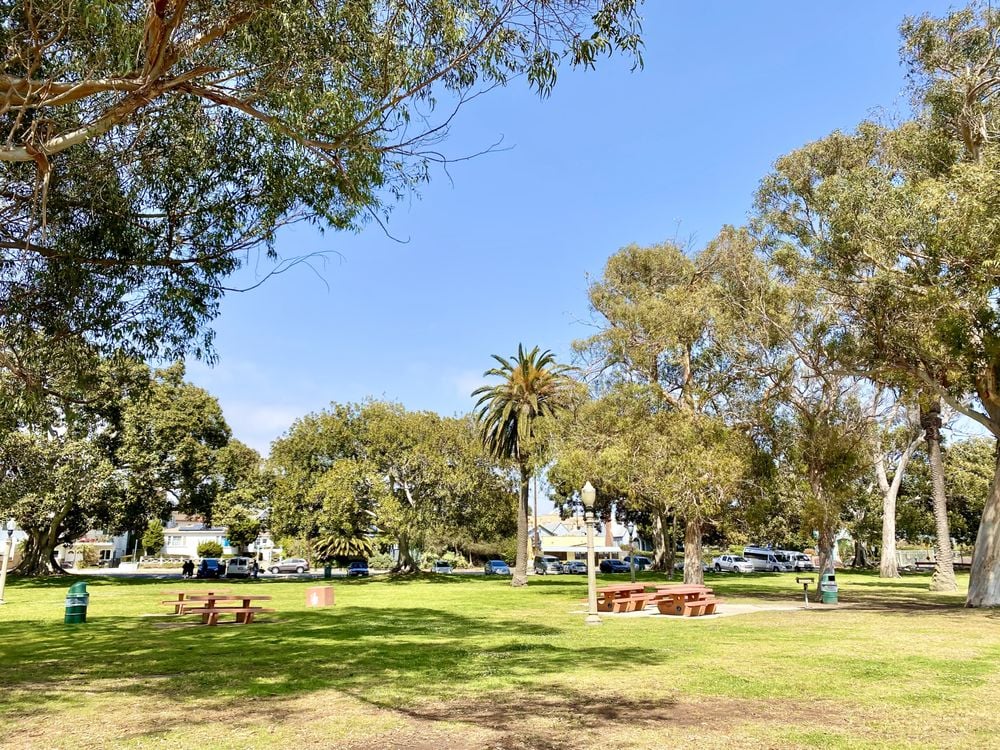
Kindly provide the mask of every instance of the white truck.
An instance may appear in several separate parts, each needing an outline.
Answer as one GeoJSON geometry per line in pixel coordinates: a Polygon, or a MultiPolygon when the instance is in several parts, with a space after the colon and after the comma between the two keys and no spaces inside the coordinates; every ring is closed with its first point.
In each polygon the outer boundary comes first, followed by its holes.
{"type": "Polygon", "coordinates": [[[745,558],[738,555],[726,554],[713,558],[713,567],[716,572],[726,572],[749,573],[753,572],[754,568],[753,564],[745,558]]]}

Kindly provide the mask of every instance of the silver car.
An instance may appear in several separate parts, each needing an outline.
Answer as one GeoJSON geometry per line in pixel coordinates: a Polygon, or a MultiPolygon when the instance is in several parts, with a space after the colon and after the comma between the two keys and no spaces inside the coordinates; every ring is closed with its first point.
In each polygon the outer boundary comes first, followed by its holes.
{"type": "Polygon", "coordinates": [[[303,573],[309,571],[309,564],[305,559],[297,558],[290,558],[277,562],[273,563],[267,568],[272,574],[283,573],[303,573]]]}
{"type": "Polygon", "coordinates": [[[563,572],[563,566],[561,561],[556,557],[548,555],[543,555],[534,557],[534,573],[542,575],[549,573],[559,574],[563,572]]]}

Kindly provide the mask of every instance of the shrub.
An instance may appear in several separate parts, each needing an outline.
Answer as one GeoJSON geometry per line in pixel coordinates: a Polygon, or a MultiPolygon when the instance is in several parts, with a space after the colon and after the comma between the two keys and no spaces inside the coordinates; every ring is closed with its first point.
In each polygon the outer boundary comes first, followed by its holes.
{"type": "Polygon", "coordinates": [[[394,559],[388,553],[378,553],[371,556],[368,560],[369,568],[382,569],[391,569],[395,564],[394,559]]]}
{"type": "Polygon", "coordinates": [[[220,558],[223,554],[223,547],[217,542],[209,540],[198,545],[197,550],[198,556],[202,558],[220,558]]]}
{"type": "Polygon", "coordinates": [[[76,555],[79,567],[90,568],[97,567],[100,559],[98,550],[92,545],[84,545],[76,548],[76,555]]]}

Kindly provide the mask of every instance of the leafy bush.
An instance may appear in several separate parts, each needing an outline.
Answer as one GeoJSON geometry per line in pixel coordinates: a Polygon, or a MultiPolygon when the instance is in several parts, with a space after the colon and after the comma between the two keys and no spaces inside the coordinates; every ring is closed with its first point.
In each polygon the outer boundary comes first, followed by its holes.
{"type": "Polygon", "coordinates": [[[369,567],[376,569],[390,569],[394,566],[395,562],[389,553],[378,553],[371,556],[368,560],[369,567]]]}
{"type": "Polygon", "coordinates": [[[84,545],[76,548],[76,556],[78,567],[90,568],[97,567],[100,559],[98,550],[92,545],[84,545]]]}
{"type": "Polygon", "coordinates": [[[223,554],[223,547],[217,542],[209,540],[198,545],[197,550],[198,556],[202,558],[220,558],[223,554]]]}

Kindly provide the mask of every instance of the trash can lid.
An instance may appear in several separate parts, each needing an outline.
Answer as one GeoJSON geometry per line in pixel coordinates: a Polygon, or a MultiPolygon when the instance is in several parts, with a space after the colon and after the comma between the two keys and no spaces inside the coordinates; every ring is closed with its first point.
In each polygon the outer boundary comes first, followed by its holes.
{"type": "Polygon", "coordinates": [[[68,594],[87,594],[87,586],[85,581],[80,581],[71,585],[68,594]]]}

